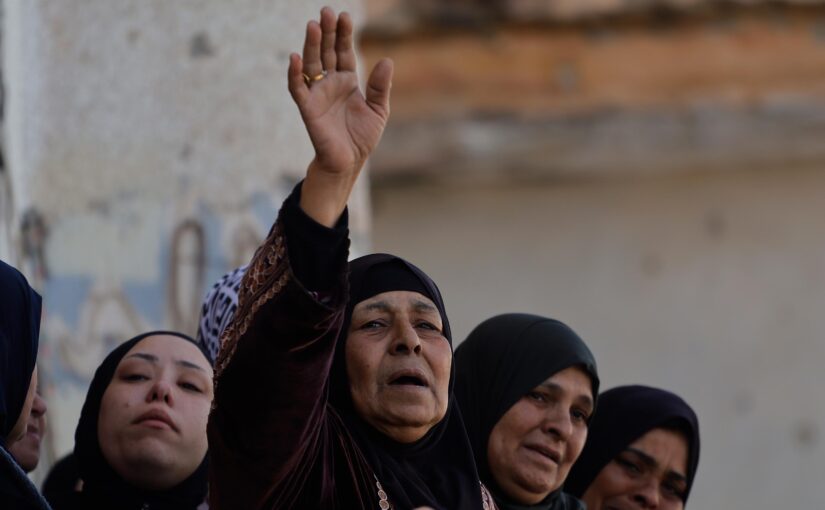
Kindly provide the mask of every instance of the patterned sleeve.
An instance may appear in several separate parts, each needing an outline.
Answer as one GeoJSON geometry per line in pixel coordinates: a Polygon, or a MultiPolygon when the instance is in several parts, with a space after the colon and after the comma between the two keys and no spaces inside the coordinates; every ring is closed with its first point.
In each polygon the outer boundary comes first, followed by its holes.
{"type": "Polygon", "coordinates": [[[266,502],[284,486],[293,482],[295,467],[316,447],[325,416],[326,385],[337,335],[342,323],[346,292],[346,249],[332,261],[336,282],[323,296],[307,290],[294,274],[284,233],[284,215],[292,214],[286,202],[277,222],[249,265],[240,285],[237,311],[223,334],[221,348],[215,367],[215,396],[208,426],[210,453],[210,507],[216,510],[223,508],[267,508],[266,502]]]}

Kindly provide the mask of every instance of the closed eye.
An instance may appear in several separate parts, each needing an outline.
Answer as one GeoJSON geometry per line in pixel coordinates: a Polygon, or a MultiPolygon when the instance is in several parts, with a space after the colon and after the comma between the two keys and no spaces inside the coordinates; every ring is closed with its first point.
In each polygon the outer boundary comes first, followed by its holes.
{"type": "Polygon", "coordinates": [[[203,390],[198,386],[192,383],[187,382],[183,382],[179,384],[180,387],[188,391],[196,392],[199,393],[203,393],[203,390]]]}
{"type": "Polygon", "coordinates": [[[135,382],[149,380],[149,377],[143,374],[137,373],[133,373],[129,374],[126,374],[121,377],[122,380],[130,382],[135,382]]]}

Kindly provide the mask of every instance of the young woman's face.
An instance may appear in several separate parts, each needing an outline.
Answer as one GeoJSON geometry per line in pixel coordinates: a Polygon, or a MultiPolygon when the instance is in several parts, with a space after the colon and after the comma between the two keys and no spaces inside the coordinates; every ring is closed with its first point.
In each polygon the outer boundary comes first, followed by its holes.
{"type": "Polygon", "coordinates": [[[452,349],[442,331],[443,325],[439,311],[431,300],[419,293],[407,291],[393,291],[379,294],[357,304],[354,308],[345,351],[347,371],[354,406],[359,415],[373,427],[399,442],[412,442],[420,438],[445,416],[448,405],[452,349]]]}
{"type": "Polygon", "coordinates": [[[152,490],[161,490],[175,486],[193,473],[202,461],[207,451],[206,425],[213,395],[211,366],[199,349],[191,343],[179,337],[166,335],[154,335],[140,341],[121,360],[103,396],[98,421],[98,439],[105,459],[120,476],[137,487],[152,490]]]}
{"type": "Polygon", "coordinates": [[[511,499],[520,504],[530,505],[538,503],[563,484],[571,467],[582,451],[587,435],[587,424],[594,407],[591,381],[588,375],[578,367],[570,367],[555,374],[526,394],[504,414],[492,430],[488,442],[488,465],[497,484],[511,499]]]}
{"type": "Polygon", "coordinates": [[[679,510],[684,508],[683,498],[687,485],[686,475],[688,456],[688,445],[683,433],[656,427],[630,445],[603,468],[585,492],[582,498],[590,510],[609,510],[614,509],[629,510],[642,509],[679,510]]]}

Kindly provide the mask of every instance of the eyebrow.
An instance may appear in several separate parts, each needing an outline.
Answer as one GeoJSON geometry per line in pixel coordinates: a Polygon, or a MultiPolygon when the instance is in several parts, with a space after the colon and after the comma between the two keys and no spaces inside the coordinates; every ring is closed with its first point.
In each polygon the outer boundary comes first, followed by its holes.
{"type": "Polygon", "coordinates": [[[419,312],[438,312],[437,308],[432,304],[425,301],[419,300],[415,300],[413,303],[415,310],[419,312]]]}
{"type": "MultiPolygon", "coordinates": [[[[386,301],[382,300],[367,304],[363,307],[365,311],[371,311],[376,310],[391,313],[392,311],[392,306],[386,301]]],[[[412,304],[415,310],[419,312],[439,312],[435,306],[428,302],[416,299],[412,304]]]]}
{"type": "MultiPolygon", "coordinates": [[[[556,392],[563,391],[562,387],[555,383],[546,381],[538,385],[550,391],[556,392]]],[[[594,406],[592,398],[586,395],[579,395],[574,399],[581,402],[580,403],[587,406],[592,410],[594,406]]]]}
{"type": "MultiPolygon", "coordinates": [[[[157,364],[159,362],[159,358],[157,356],[150,354],[137,352],[126,357],[131,358],[133,357],[138,358],[153,364],[157,364]]],[[[177,365],[186,368],[194,369],[206,372],[204,368],[197,364],[186,360],[180,359],[176,359],[172,361],[177,365]]]]}
{"type": "Polygon", "coordinates": [[[380,311],[389,312],[391,308],[390,308],[389,304],[385,301],[378,301],[365,305],[364,310],[367,311],[379,310],[380,311]]]}
{"type": "MultiPolygon", "coordinates": [[[[658,461],[645,452],[637,448],[627,447],[624,451],[634,453],[644,464],[653,469],[657,469],[659,465],[658,461]]],[[[667,476],[678,481],[688,482],[686,476],[673,470],[668,470],[667,476]]]]}

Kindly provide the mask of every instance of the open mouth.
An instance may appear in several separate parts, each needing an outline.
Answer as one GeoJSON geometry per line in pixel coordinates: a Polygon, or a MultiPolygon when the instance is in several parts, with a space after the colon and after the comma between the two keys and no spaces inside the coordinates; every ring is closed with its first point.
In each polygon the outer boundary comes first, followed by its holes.
{"type": "Polygon", "coordinates": [[[398,386],[404,385],[407,386],[428,387],[426,379],[421,375],[414,372],[405,371],[397,374],[389,381],[389,385],[398,386]]]}

